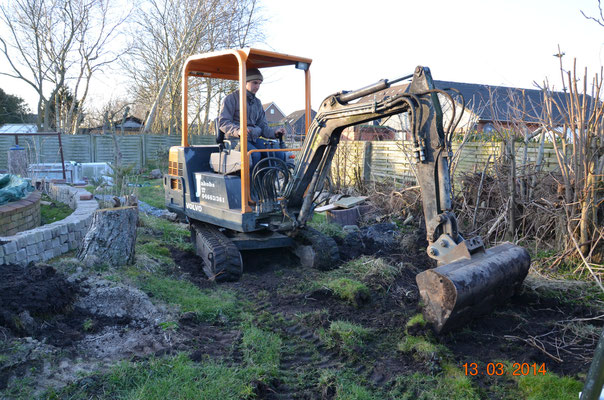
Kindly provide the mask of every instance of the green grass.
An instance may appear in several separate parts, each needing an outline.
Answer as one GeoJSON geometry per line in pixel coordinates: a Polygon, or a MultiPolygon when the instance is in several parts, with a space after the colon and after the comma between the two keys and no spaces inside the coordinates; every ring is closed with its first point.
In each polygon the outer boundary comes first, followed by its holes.
{"type": "Polygon", "coordinates": [[[141,224],[144,228],[141,233],[144,233],[145,230],[149,230],[153,235],[158,236],[164,245],[171,245],[182,250],[192,250],[192,244],[190,240],[191,235],[188,227],[182,224],[173,223],[163,219],[143,214],[139,215],[141,224]]]}
{"type": "Polygon", "coordinates": [[[254,369],[258,377],[277,377],[279,370],[280,358],[282,343],[281,339],[273,333],[261,329],[250,324],[244,324],[242,343],[242,351],[244,360],[248,367],[254,369]]]}
{"type": "Polygon", "coordinates": [[[174,265],[174,261],[172,258],[170,250],[166,247],[165,248],[164,242],[150,237],[146,237],[142,235],[137,236],[137,241],[135,250],[137,256],[142,256],[144,255],[154,259],[165,265],[174,265]],[[145,243],[140,243],[144,240],[148,241],[145,243]]]}
{"type": "Polygon", "coordinates": [[[325,394],[322,398],[332,398],[326,395],[328,392],[335,392],[333,400],[378,400],[384,397],[379,396],[372,392],[372,390],[362,385],[363,382],[359,382],[360,378],[357,374],[346,371],[323,370],[318,380],[319,389],[325,394]]]}
{"type": "Polygon", "coordinates": [[[59,221],[67,217],[73,213],[73,210],[66,204],[53,200],[44,193],[41,197],[42,201],[50,202],[52,204],[48,205],[41,204],[40,207],[41,221],[41,225],[50,224],[54,222],[59,221]]]}
{"type": "Polygon", "coordinates": [[[388,398],[394,398],[398,400],[447,400],[451,399],[460,400],[479,400],[480,396],[468,377],[460,370],[446,363],[443,367],[443,372],[435,376],[425,374],[417,372],[411,375],[399,376],[395,379],[393,387],[390,391],[388,398]]]}
{"type": "Polygon", "coordinates": [[[309,226],[328,236],[333,237],[345,237],[346,235],[341,226],[337,224],[329,222],[324,214],[314,213],[312,219],[308,223],[309,226]]]}
{"type": "Polygon", "coordinates": [[[192,312],[196,313],[199,319],[205,321],[214,321],[220,318],[225,318],[229,320],[236,318],[239,312],[239,307],[234,294],[226,290],[215,288],[211,290],[201,290],[193,284],[187,281],[177,280],[165,277],[156,276],[149,274],[142,274],[139,278],[139,282],[142,289],[148,293],[152,293],[153,297],[161,300],[169,304],[178,306],[182,312],[192,312]]]}
{"type": "Polygon", "coordinates": [[[427,323],[424,318],[422,314],[420,313],[421,314],[416,314],[408,320],[408,321],[405,326],[405,330],[408,331],[408,329],[414,326],[418,325],[421,327],[425,327],[427,323]]]}
{"type": "Polygon", "coordinates": [[[370,294],[369,288],[361,282],[347,278],[337,278],[334,279],[323,281],[323,285],[333,291],[336,296],[350,303],[355,306],[358,306],[369,298],[370,294]]]}
{"type": "Polygon", "coordinates": [[[363,256],[349,261],[343,264],[337,269],[333,270],[328,273],[328,278],[348,277],[362,282],[371,288],[377,290],[387,289],[392,285],[400,273],[400,267],[388,264],[384,259],[368,256],[363,256]]]}
{"type": "Polygon", "coordinates": [[[359,351],[370,338],[372,333],[372,330],[347,321],[333,321],[328,329],[319,329],[319,335],[324,343],[330,348],[336,348],[340,353],[350,355],[356,355],[359,351]]]}
{"type": "Polygon", "coordinates": [[[253,398],[253,382],[256,378],[254,371],[248,368],[242,368],[230,367],[220,362],[210,361],[201,365],[192,362],[184,353],[174,357],[161,359],[153,358],[142,363],[123,362],[113,367],[109,373],[102,375],[98,375],[88,385],[73,384],[58,392],[48,394],[46,398],[93,399],[163,400],[197,399],[214,400],[236,400],[253,398]]]}
{"type": "Polygon", "coordinates": [[[422,336],[413,336],[409,335],[404,337],[402,341],[398,345],[398,350],[404,352],[411,352],[415,354],[419,354],[422,359],[429,359],[432,354],[436,354],[439,350],[438,346],[433,343],[426,338],[422,336]]]}
{"type": "MultiPolygon", "coordinates": [[[[220,360],[207,360],[200,364],[192,362],[187,355],[183,354],[167,358],[153,358],[139,363],[129,362],[122,362],[112,368],[109,373],[97,375],[90,385],[74,384],[56,393],[50,393],[46,398],[93,399],[138,399],[142,400],[177,399],[204,399],[208,400],[237,399],[248,399],[255,398],[254,389],[258,381],[269,383],[278,376],[282,343],[277,335],[263,330],[246,321],[242,325],[242,333],[241,350],[243,354],[243,364],[236,367],[227,365],[220,360]]],[[[177,329],[177,323],[166,322],[167,329],[177,329]]]]}
{"type": "Polygon", "coordinates": [[[530,400],[547,400],[551,399],[564,400],[573,400],[578,399],[578,394],[583,388],[583,383],[576,380],[570,377],[560,377],[549,371],[544,374],[517,376],[514,377],[517,383],[523,399],[530,400]]]}
{"type": "Polygon", "coordinates": [[[154,180],[146,180],[139,183],[144,185],[140,187],[136,187],[135,193],[139,199],[152,206],[157,208],[164,209],[165,207],[165,200],[164,193],[163,179],[156,179],[154,180]]]}
{"type": "Polygon", "coordinates": [[[310,290],[315,290],[322,287],[326,287],[333,291],[336,296],[356,306],[370,297],[371,289],[376,290],[385,290],[391,286],[400,274],[399,267],[390,265],[383,259],[373,257],[363,256],[345,263],[338,268],[324,274],[324,278],[312,284],[310,290]]]}
{"type": "Polygon", "coordinates": [[[547,298],[552,298],[564,304],[580,305],[604,311],[604,294],[596,283],[566,279],[545,279],[533,273],[529,273],[524,283],[525,287],[540,297],[547,298]]]}
{"type": "Polygon", "coordinates": [[[24,377],[22,378],[15,379],[9,383],[7,387],[2,391],[0,391],[0,398],[5,399],[24,400],[28,400],[34,398],[33,394],[34,390],[33,388],[35,384],[33,377],[24,377]]]}

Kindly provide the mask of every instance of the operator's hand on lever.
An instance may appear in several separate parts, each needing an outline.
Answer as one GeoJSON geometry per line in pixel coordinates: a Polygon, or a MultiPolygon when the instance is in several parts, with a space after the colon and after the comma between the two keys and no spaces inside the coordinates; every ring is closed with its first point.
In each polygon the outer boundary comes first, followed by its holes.
{"type": "Polygon", "coordinates": [[[283,137],[285,134],[285,130],[282,126],[275,131],[275,137],[281,142],[283,142],[283,137]]]}

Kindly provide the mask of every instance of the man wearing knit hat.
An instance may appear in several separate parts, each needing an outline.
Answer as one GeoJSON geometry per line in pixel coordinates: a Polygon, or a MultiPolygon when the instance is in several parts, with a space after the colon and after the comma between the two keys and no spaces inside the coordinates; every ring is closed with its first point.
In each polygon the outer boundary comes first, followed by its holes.
{"type": "MultiPolygon", "coordinates": [[[[285,132],[284,128],[279,128],[275,130],[268,125],[263,107],[261,101],[255,96],[263,81],[263,77],[260,71],[255,68],[247,69],[246,90],[247,88],[247,130],[248,150],[270,148],[265,140],[261,139],[260,136],[269,139],[281,138],[285,132]]],[[[221,131],[223,131],[227,139],[238,139],[240,136],[240,114],[239,89],[226,96],[222,104],[219,119],[219,126],[221,131]]],[[[251,170],[261,160],[261,153],[252,153],[251,170]]],[[[286,155],[282,152],[274,152],[273,155],[283,160],[286,155]]]]}

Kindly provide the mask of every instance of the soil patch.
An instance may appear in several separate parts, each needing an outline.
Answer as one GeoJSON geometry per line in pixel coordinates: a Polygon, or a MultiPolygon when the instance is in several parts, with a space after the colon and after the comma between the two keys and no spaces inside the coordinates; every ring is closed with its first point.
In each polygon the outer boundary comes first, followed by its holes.
{"type": "Polygon", "coordinates": [[[0,267],[0,324],[8,328],[14,333],[21,336],[33,333],[38,330],[39,321],[68,311],[69,307],[73,302],[78,292],[77,285],[70,282],[63,275],[58,273],[53,267],[45,265],[29,267],[14,265],[7,265],[0,267]]]}

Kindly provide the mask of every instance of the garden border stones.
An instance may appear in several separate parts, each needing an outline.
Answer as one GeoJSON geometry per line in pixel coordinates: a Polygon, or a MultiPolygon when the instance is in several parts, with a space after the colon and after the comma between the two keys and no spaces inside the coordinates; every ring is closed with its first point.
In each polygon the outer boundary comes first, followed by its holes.
{"type": "Polygon", "coordinates": [[[53,223],[18,233],[14,236],[0,237],[0,265],[11,264],[27,265],[31,262],[46,261],[79,247],[91,223],[93,214],[99,207],[95,199],[83,200],[91,197],[89,192],[83,189],[45,181],[35,182],[36,187],[45,191],[52,199],[66,204],[75,211],[66,218],[53,223]]]}

